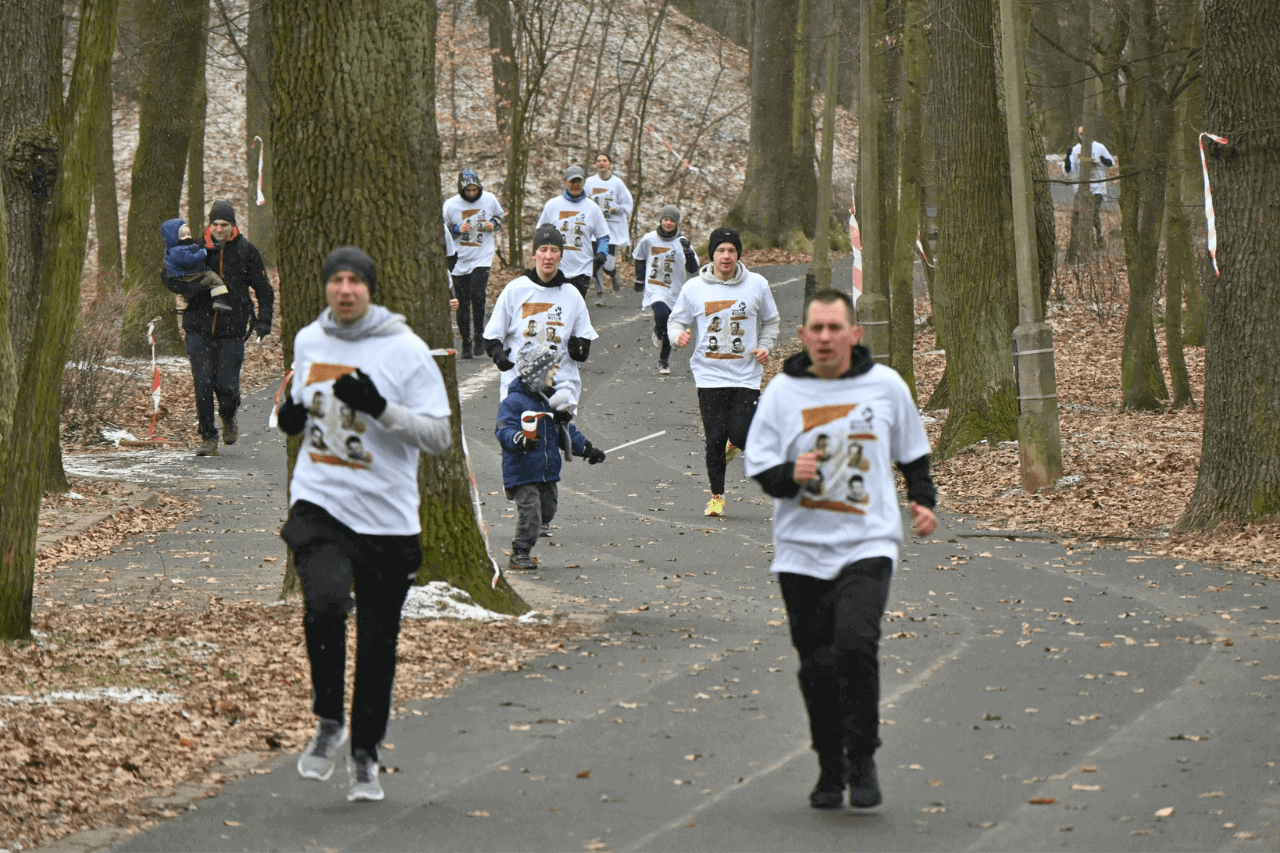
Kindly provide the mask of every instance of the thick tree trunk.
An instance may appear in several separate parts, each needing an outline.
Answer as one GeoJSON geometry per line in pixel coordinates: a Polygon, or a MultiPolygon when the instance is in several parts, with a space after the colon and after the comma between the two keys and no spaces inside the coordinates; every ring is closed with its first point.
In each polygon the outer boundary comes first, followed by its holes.
{"type": "Polygon", "coordinates": [[[756,15],[751,68],[751,115],[748,158],[744,188],[725,220],[740,231],[745,247],[802,247],[804,211],[810,209],[816,192],[813,125],[806,78],[797,88],[796,67],[798,4],[776,0],[756,0],[756,15]],[[802,113],[797,111],[794,101],[799,91],[806,92],[802,113]]]}
{"type": "Polygon", "coordinates": [[[127,309],[123,325],[121,353],[135,356],[149,353],[146,331],[149,321],[158,315],[164,321],[156,327],[157,350],[171,354],[183,351],[176,322],[170,313],[175,299],[160,283],[164,246],[158,230],[161,222],[179,215],[183,176],[187,162],[192,94],[202,55],[204,0],[141,0],[137,9],[142,49],[139,112],[139,140],[132,171],[124,280],[126,288],[142,296],[127,309]]]}
{"type": "MultiPolygon", "coordinates": [[[[379,265],[378,303],[406,316],[412,328],[430,345],[443,348],[452,342],[447,273],[441,238],[440,151],[435,112],[434,42],[437,17],[435,2],[424,5],[418,0],[320,0],[303,6],[272,0],[273,35],[277,50],[274,71],[278,224],[280,275],[292,288],[282,301],[286,364],[292,359],[292,340],[300,328],[314,319],[325,303],[318,273],[326,253],[344,242],[362,246],[379,265]]],[[[423,457],[419,473],[424,556],[419,581],[444,580],[469,592],[480,605],[509,614],[529,609],[505,581],[491,589],[492,564],[474,517],[459,416],[454,415],[452,447],[441,456],[423,457]]],[[[453,412],[458,412],[457,379],[452,359],[443,358],[441,365],[453,412]]]]}
{"type": "Polygon", "coordinates": [[[93,203],[98,262],[101,281],[104,285],[119,285],[123,267],[123,258],[115,175],[111,92],[104,99],[95,138],[97,142],[95,148],[93,203]]]}
{"type": "Polygon", "coordinates": [[[11,431],[0,446],[0,550],[0,639],[26,638],[30,635],[32,596],[40,498],[44,480],[44,466],[23,463],[42,457],[51,436],[57,436],[61,378],[78,307],[92,189],[93,137],[100,120],[101,100],[109,90],[109,76],[116,31],[116,0],[86,0],[81,8],[80,32],[66,105],[58,110],[53,129],[62,143],[62,155],[52,193],[48,240],[41,269],[39,305],[33,319],[41,334],[33,339],[19,372],[16,386],[23,404],[14,410],[11,431]]]}
{"type": "Polygon", "coordinates": [[[1217,224],[1219,277],[1212,280],[1207,292],[1203,450],[1196,487],[1179,527],[1207,530],[1224,521],[1244,522],[1280,513],[1280,376],[1274,358],[1280,347],[1280,194],[1280,129],[1259,118],[1280,114],[1280,67],[1273,61],[1280,53],[1280,6],[1269,0],[1214,0],[1204,6],[1204,127],[1231,140],[1225,151],[1215,151],[1209,166],[1217,224]]]}
{"type": "Polygon", "coordinates": [[[49,237],[47,229],[61,146],[55,128],[62,95],[61,68],[61,4],[55,0],[0,0],[0,81],[0,175],[8,208],[8,266],[10,299],[9,320],[15,355],[20,365],[35,332],[34,318],[39,298],[40,272],[49,237]]]}
{"type": "Polygon", "coordinates": [[[493,86],[496,105],[494,110],[498,137],[509,140],[511,134],[510,121],[511,107],[518,95],[519,89],[519,77],[514,38],[514,27],[509,0],[477,0],[477,11],[486,19],[488,27],[493,86]]]}
{"type": "Polygon", "coordinates": [[[994,443],[1015,438],[1019,411],[1015,388],[1011,335],[1016,319],[1015,277],[1013,273],[1010,196],[1005,147],[991,142],[1005,137],[1004,120],[997,107],[993,38],[994,8],[988,0],[961,0],[935,6],[941,24],[936,27],[935,80],[941,90],[935,132],[938,172],[940,232],[937,295],[934,318],[947,344],[947,376],[952,404],[935,452],[944,458],[984,438],[994,443]]]}

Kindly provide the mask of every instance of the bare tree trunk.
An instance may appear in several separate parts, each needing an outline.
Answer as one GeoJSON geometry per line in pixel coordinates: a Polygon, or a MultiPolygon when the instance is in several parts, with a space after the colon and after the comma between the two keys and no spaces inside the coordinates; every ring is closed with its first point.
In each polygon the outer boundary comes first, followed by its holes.
{"type": "Polygon", "coordinates": [[[1258,118],[1280,114],[1280,85],[1274,60],[1280,53],[1280,6],[1268,0],[1219,0],[1204,6],[1204,127],[1231,140],[1226,156],[1217,150],[1209,165],[1218,230],[1217,257],[1221,275],[1211,280],[1207,294],[1203,449],[1196,487],[1179,527],[1184,530],[1211,530],[1224,521],[1243,523],[1280,512],[1280,371],[1276,371],[1275,356],[1280,348],[1280,232],[1274,225],[1275,211],[1280,208],[1280,164],[1275,155],[1280,137],[1276,124],[1258,118]]]}
{"type": "Polygon", "coordinates": [[[1014,379],[1011,336],[1016,316],[1010,309],[1017,304],[1013,271],[1010,196],[1007,172],[1007,148],[991,142],[1005,137],[1004,120],[997,107],[993,4],[984,0],[958,0],[949,3],[935,2],[935,83],[940,89],[934,135],[938,167],[940,233],[937,296],[933,317],[947,344],[947,378],[952,404],[935,452],[943,459],[984,438],[992,443],[1015,438],[1019,410],[1014,379]]]}
{"type": "Polygon", "coordinates": [[[141,32],[142,74],[139,109],[139,141],[132,172],[124,280],[126,288],[143,296],[126,310],[120,347],[125,355],[142,355],[150,352],[145,331],[150,320],[159,315],[165,322],[156,326],[157,350],[166,354],[183,351],[177,325],[170,313],[174,296],[159,284],[164,249],[158,228],[163,221],[178,215],[190,133],[190,98],[202,54],[204,0],[144,0],[137,5],[141,32]]]}
{"type": "Polygon", "coordinates": [[[273,171],[274,144],[271,102],[270,98],[274,52],[271,36],[271,4],[265,0],[252,0],[249,12],[248,33],[245,57],[247,74],[246,113],[247,136],[252,142],[256,137],[262,140],[260,149],[251,144],[247,151],[247,176],[249,191],[248,197],[256,200],[247,211],[250,237],[269,268],[277,265],[273,171]],[[266,204],[256,204],[260,159],[263,165],[261,178],[266,204]]]}
{"type": "Polygon", "coordinates": [[[519,77],[514,38],[514,25],[509,0],[476,0],[477,12],[486,19],[488,26],[493,84],[495,99],[495,120],[499,137],[505,140],[510,138],[509,116],[519,89],[519,77]]]}
{"type": "MultiPolygon", "coordinates": [[[[40,298],[33,321],[42,334],[33,339],[17,375],[16,389],[23,405],[14,407],[10,429],[0,447],[0,554],[6,555],[0,562],[0,639],[29,638],[40,497],[44,480],[44,466],[28,464],[32,459],[41,459],[50,437],[58,434],[58,404],[61,378],[78,306],[92,191],[93,135],[100,122],[101,101],[109,90],[110,65],[116,34],[116,0],[86,0],[81,8],[80,32],[66,104],[56,108],[49,124],[62,146],[52,193],[48,238],[40,274],[40,298]]],[[[0,340],[0,345],[11,345],[11,340],[0,340]]]]}
{"type": "MultiPolygon", "coordinates": [[[[291,283],[290,297],[281,301],[286,364],[291,360],[294,335],[324,306],[323,286],[317,273],[328,250],[348,242],[363,247],[379,265],[378,303],[407,317],[411,327],[430,345],[442,348],[452,341],[447,272],[441,235],[440,144],[436,129],[434,53],[437,5],[416,0],[318,0],[304,6],[273,0],[272,18],[277,52],[273,102],[277,104],[278,218],[281,279],[291,283]],[[350,109],[372,116],[396,116],[396,121],[351,121],[350,109]],[[317,219],[314,204],[343,199],[317,219]],[[319,57],[309,46],[320,43],[334,47],[333,52],[319,57]],[[333,90],[347,94],[342,100],[331,97],[333,90]]],[[[529,608],[504,581],[491,589],[492,564],[474,516],[459,416],[452,417],[452,445],[443,455],[422,457],[419,474],[424,561],[417,577],[420,583],[441,579],[467,591],[481,606],[505,613],[523,612],[529,608]]],[[[452,410],[458,413],[457,378],[452,359],[445,358],[442,369],[452,410]]]]}
{"type": "Polygon", "coordinates": [[[98,243],[98,264],[102,283],[108,285],[118,285],[123,268],[122,244],[120,230],[118,200],[116,190],[111,96],[109,91],[104,99],[96,135],[93,202],[95,221],[95,231],[98,243]]]}
{"type": "Polygon", "coordinates": [[[901,72],[901,84],[899,174],[900,197],[896,219],[896,240],[894,246],[890,309],[890,366],[899,372],[915,396],[914,353],[914,303],[916,247],[920,226],[922,98],[925,47],[923,27],[926,15],[926,0],[904,0],[901,72]]]}
{"type": "Polygon", "coordinates": [[[16,359],[20,365],[35,334],[34,318],[38,303],[40,271],[47,242],[52,195],[61,149],[54,127],[62,93],[61,73],[62,5],[56,0],[0,0],[0,19],[6,23],[0,30],[0,121],[0,175],[8,208],[8,268],[10,299],[10,325],[16,359]]]}
{"type": "Polygon", "coordinates": [[[745,247],[796,247],[803,235],[802,212],[809,207],[816,190],[811,109],[806,99],[803,124],[797,127],[794,100],[798,91],[808,92],[807,80],[798,88],[795,76],[799,9],[794,3],[757,0],[751,71],[751,121],[746,179],[741,195],[725,219],[740,230],[745,247]]]}
{"type": "Polygon", "coordinates": [[[205,133],[208,99],[206,66],[208,53],[210,10],[208,2],[203,2],[202,6],[201,33],[199,56],[191,97],[190,134],[188,143],[187,166],[187,219],[194,236],[201,230],[200,226],[205,220],[204,163],[205,133]]]}

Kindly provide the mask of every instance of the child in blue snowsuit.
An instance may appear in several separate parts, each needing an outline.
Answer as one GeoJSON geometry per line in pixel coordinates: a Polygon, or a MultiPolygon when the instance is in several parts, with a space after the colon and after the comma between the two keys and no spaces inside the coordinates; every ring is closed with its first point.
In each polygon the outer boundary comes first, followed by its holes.
{"type": "Polygon", "coordinates": [[[213,300],[212,306],[215,311],[231,311],[231,305],[220,297],[227,295],[228,289],[222,279],[207,266],[207,249],[194,239],[186,222],[181,219],[171,219],[161,224],[160,231],[166,247],[164,261],[166,274],[169,278],[192,282],[198,281],[209,289],[213,300]]]}
{"type": "Polygon", "coordinates": [[[570,421],[572,413],[567,400],[552,391],[558,366],[558,351],[537,341],[527,341],[519,352],[516,363],[517,373],[499,407],[495,433],[503,452],[502,470],[506,496],[517,503],[518,517],[508,570],[530,570],[535,563],[530,553],[540,533],[554,517],[558,506],[558,485],[562,463],[560,451],[585,458],[593,465],[605,460],[605,452],[595,447],[570,421]],[[524,429],[537,430],[530,436],[524,429]]]}

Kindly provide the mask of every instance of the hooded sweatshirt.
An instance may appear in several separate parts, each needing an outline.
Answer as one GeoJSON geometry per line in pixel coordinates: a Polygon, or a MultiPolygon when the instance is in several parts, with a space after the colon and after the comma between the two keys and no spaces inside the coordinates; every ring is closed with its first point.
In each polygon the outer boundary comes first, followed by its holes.
{"type": "Polygon", "coordinates": [[[705,265],[697,276],[684,284],[668,321],[668,338],[673,342],[687,329],[694,325],[694,351],[689,362],[697,388],[736,387],[759,389],[764,369],[752,352],[755,348],[772,352],[779,328],[780,316],[767,282],[762,275],[751,272],[739,261],[732,279],[723,282],[715,276],[712,263],[705,265]]]}
{"type": "Polygon", "coordinates": [[[450,409],[442,376],[425,343],[411,331],[403,316],[373,304],[362,319],[345,327],[335,322],[329,308],[297,334],[294,345],[294,373],[289,392],[294,400],[308,408],[308,419],[290,487],[291,504],[301,499],[320,506],[357,533],[376,535],[416,535],[420,530],[417,472],[420,451],[438,455],[450,444],[450,409]],[[358,369],[367,374],[388,405],[379,417],[351,409],[333,394],[334,381],[358,369]]]}
{"type": "Polygon", "coordinates": [[[896,565],[903,531],[893,469],[895,462],[907,478],[909,498],[931,508],[936,494],[928,472],[929,445],[922,421],[905,382],[893,369],[874,363],[865,347],[854,347],[851,370],[836,379],[822,379],[809,372],[810,358],[804,351],[788,359],[782,372],[764,389],[752,421],[745,452],[745,470],[773,495],[775,555],[771,571],[795,573],[830,581],[850,562],[873,557],[887,557],[896,565]],[[798,455],[819,451],[818,478],[800,486],[791,478],[798,455]]]}

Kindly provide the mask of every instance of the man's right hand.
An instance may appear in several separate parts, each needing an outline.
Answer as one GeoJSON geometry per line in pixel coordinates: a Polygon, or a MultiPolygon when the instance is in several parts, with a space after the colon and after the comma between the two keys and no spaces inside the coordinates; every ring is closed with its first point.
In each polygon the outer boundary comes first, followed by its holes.
{"type": "Polygon", "coordinates": [[[282,431],[289,435],[296,435],[302,432],[305,427],[308,414],[308,408],[296,402],[289,395],[283,405],[279,407],[277,414],[277,424],[282,431]]]}
{"type": "Polygon", "coordinates": [[[464,221],[459,227],[459,232],[462,236],[468,234],[471,229],[471,225],[469,221],[464,221]]]}
{"type": "Polygon", "coordinates": [[[799,485],[803,485],[815,479],[818,475],[817,462],[820,455],[817,451],[801,454],[796,460],[792,479],[799,485]]]}
{"type": "Polygon", "coordinates": [[[674,345],[679,348],[685,347],[689,342],[691,338],[691,330],[686,329],[674,340],[674,345]]]}

